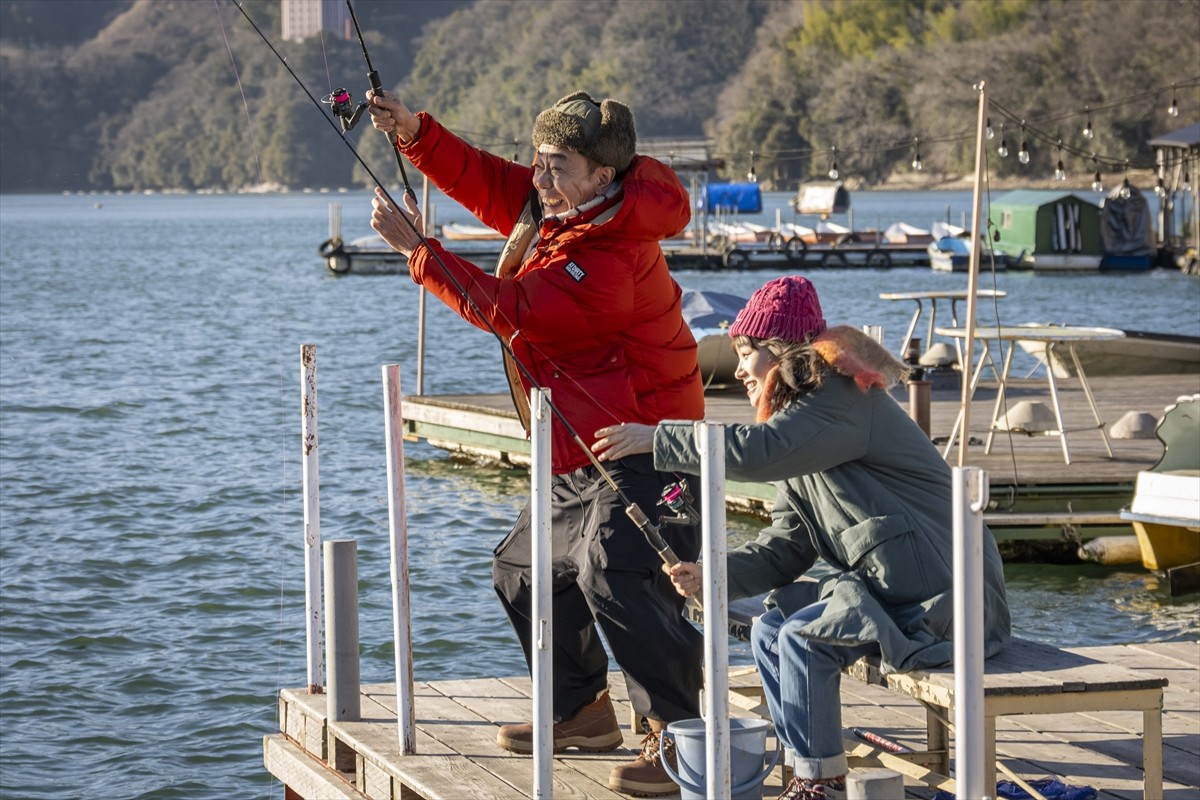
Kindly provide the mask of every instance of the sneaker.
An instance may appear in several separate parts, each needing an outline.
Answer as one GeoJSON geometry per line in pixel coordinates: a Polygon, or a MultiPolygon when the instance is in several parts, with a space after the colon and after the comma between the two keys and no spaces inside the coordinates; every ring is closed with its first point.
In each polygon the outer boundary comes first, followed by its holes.
{"type": "Polygon", "coordinates": [[[794,776],[777,800],[832,800],[844,797],[845,783],[845,776],[838,776],[829,778],[807,779],[794,776]]]}
{"type": "Polygon", "coordinates": [[[675,746],[673,739],[667,739],[661,754],[659,732],[653,730],[642,739],[640,755],[632,763],[616,766],[610,774],[609,785],[612,790],[639,797],[647,797],[676,794],[680,787],[670,778],[661,763],[661,758],[665,756],[672,769],[677,769],[675,746]]]}
{"type": "MultiPolygon", "coordinates": [[[[624,741],[608,691],[604,691],[598,699],[585,706],[573,717],[553,726],[554,745],[553,752],[557,753],[573,747],[582,752],[606,752],[619,748],[624,741]]],[[[497,746],[510,752],[528,754],[533,752],[533,725],[529,723],[502,725],[497,734],[497,746]]]]}

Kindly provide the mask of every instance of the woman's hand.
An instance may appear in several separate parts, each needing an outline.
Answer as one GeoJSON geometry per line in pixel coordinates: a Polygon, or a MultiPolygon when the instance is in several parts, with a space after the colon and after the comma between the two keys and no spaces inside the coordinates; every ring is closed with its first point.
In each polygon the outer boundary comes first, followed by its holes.
{"type": "Polygon", "coordinates": [[[372,119],[372,123],[375,128],[388,134],[389,138],[399,137],[404,144],[416,138],[420,129],[420,120],[394,95],[386,91],[377,93],[371,90],[366,94],[370,104],[368,110],[372,119]]]}
{"type": "Polygon", "coordinates": [[[702,587],[701,583],[703,576],[702,565],[692,562],[679,562],[672,566],[663,564],[662,569],[670,578],[677,592],[684,597],[690,596],[701,591],[702,587]]]}
{"type": "Polygon", "coordinates": [[[389,246],[408,257],[421,241],[416,231],[423,230],[423,220],[417,208],[416,202],[408,193],[403,194],[404,209],[396,208],[381,188],[377,187],[372,202],[373,210],[371,224],[389,246]]]}
{"type": "Polygon", "coordinates": [[[615,460],[629,455],[652,452],[655,426],[635,423],[620,423],[622,424],[601,428],[595,432],[596,440],[591,448],[600,461],[615,460]]]}

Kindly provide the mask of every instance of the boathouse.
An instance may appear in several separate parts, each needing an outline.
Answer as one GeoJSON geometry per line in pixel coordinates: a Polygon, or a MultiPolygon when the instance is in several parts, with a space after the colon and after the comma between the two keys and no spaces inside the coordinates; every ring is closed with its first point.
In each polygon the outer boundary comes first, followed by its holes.
{"type": "Polygon", "coordinates": [[[1100,209],[1096,204],[1072,192],[1060,191],[1016,190],[991,201],[989,217],[991,223],[999,233],[998,248],[1014,256],[1020,263],[1037,268],[1066,269],[1075,268],[1098,268],[1102,254],[1100,227],[1100,209]]]}

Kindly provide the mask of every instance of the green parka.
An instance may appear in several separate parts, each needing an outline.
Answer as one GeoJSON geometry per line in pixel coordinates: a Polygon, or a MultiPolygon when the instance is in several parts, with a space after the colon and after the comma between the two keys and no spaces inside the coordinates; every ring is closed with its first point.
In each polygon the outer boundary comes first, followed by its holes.
{"type": "MultiPolygon", "coordinates": [[[[860,390],[851,378],[832,373],[824,385],[757,424],[726,425],[726,476],[734,480],[774,482],[777,488],[771,524],[753,541],[728,552],[728,599],[750,597],[774,590],[768,601],[788,615],[819,599],[815,583],[794,582],[821,558],[840,573],[822,582],[819,596],[829,602],[823,615],[803,628],[801,634],[822,641],[851,644],[879,642],[884,672],[947,665],[953,656],[953,565],[951,470],[924,433],[883,389],[860,390]]],[[[989,657],[1003,648],[1011,633],[1001,560],[992,534],[984,527],[984,650],[989,657]]],[[[699,456],[694,439],[694,422],[660,422],[654,437],[654,462],[658,470],[699,473],[699,456]]]]}

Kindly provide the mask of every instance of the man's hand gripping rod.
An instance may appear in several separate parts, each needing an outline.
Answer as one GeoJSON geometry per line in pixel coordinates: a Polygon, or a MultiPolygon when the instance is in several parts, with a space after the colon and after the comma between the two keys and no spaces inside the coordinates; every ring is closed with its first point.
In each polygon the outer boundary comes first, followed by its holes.
{"type": "MultiPolygon", "coordinates": [[[[642,532],[647,541],[667,566],[672,567],[681,561],[668,543],[662,537],[657,526],[653,525],[636,502],[629,502],[625,510],[626,514],[642,532]]],[[[575,440],[610,486],[622,499],[626,499],[608,472],[577,435],[574,435],[575,440]]],[[[699,611],[702,607],[700,599],[694,595],[688,595],[686,603],[699,611]]]]}

